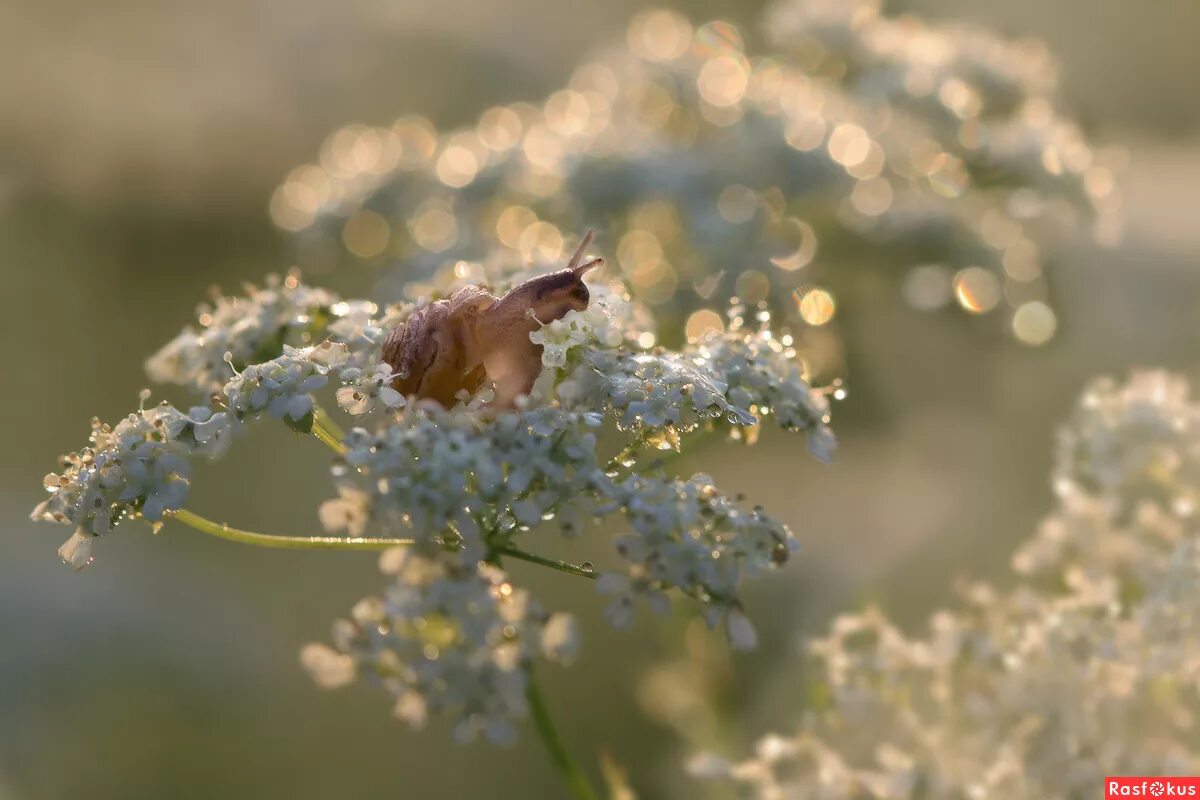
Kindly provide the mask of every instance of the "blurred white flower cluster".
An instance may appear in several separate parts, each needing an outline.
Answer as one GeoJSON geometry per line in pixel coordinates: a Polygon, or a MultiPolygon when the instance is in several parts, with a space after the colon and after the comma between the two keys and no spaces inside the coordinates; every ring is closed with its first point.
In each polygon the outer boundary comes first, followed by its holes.
{"type": "Polygon", "coordinates": [[[225,449],[229,435],[228,416],[202,408],[193,409],[189,416],[166,404],[129,415],[114,427],[93,419],[89,446],[60,458],[61,473],[48,473],[43,483],[50,496],[33,510],[31,518],[73,525],[77,530],[59,551],[63,560],[78,570],[92,562],[92,540],[109,532],[127,516],[138,515],[153,523],[159,522],[166,511],[181,508],[188,492],[191,467],[188,457],[195,452],[218,453],[225,449]]]}
{"type": "Polygon", "coordinates": [[[931,309],[953,302],[972,315],[1003,309],[1004,322],[1019,341],[1036,346],[1050,340],[1057,325],[1044,275],[1057,231],[1086,218],[1111,239],[1119,203],[1111,169],[1060,109],[1054,65],[1041,44],[1009,42],[977,29],[885,17],[873,0],[782,0],[764,15],[765,47],[727,21],[695,25],[673,10],[647,10],[632,21],[624,44],[603,49],[545,101],[492,107],[473,126],[442,133],[422,118],[406,117],[384,127],[352,125],[330,135],[315,163],[297,167],[275,191],[270,208],[277,225],[297,233],[300,263],[316,263],[346,249],[352,258],[399,263],[392,289],[427,275],[443,264],[504,252],[517,261],[552,261],[565,253],[564,232],[598,224],[636,298],[654,306],[663,336],[721,326],[719,311],[733,295],[753,305],[766,301],[779,322],[823,342],[818,329],[835,317],[839,296],[855,293],[869,270],[900,271],[903,297],[916,308],[931,309]]]}
{"type": "Polygon", "coordinates": [[[1156,371],[1134,375],[1125,386],[1106,379],[1089,386],[1063,435],[1055,476],[1061,504],[1013,558],[1019,582],[1008,592],[983,585],[966,586],[961,608],[934,614],[928,635],[910,639],[876,610],[836,619],[828,637],[812,645],[818,679],[811,696],[820,698],[803,713],[797,734],[761,739],[753,758],[735,763],[707,753],[691,762],[695,774],[738,783],[748,796],[767,798],[989,799],[1048,800],[1099,796],[1105,775],[1187,775],[1200,771],[1200,531],[1191,504],[1178,502],[1197,487],[1192,467],[1200,440],[1194,421],[1200,411],[1181,379],[1156,371]]]}
{"type": "Polygon", "coordinates": [[[417,728],[423,725],[430,713],[448,712],[456,714],[455,739],[466,742],[481,732],[491,743],[509,744],[517,737],[513,721],[527,715],[525,667],[539,654],[556,661],[570,661],[578,649],[578,637],[573,620],[565,614],[548,615],[531,598],[528,591],[515,587],[502,569],[486,563],[463,565],[421,555],[405,547],[383,552],[379,567],[394,578],[383,597],[368,597],[354,606],[351,620],[341,620],[333,627],[337,649],[310,643],[301,651],[301,661],[320,685],[334,689],[362,674],[396,697],[394,715],[417,728]]]}
{"type": "MultiPolygon", "coordinates": [[[[192,457],[219,457],[244,426],[266,416],[319,437],[337,453],[331,472],[336,496],[321,503],[316,514],[335,542],[370,536],[408,543],[381,558],[389,589],[355,606],[352,622],[337,623],[332,648],[313,644],[302,658],[322,685],[339,685],[359,674],[377,680],[396,696],[398,716],[416,724],[437,710],[455,715],[462,738],[481,732],[494,742],[510,740],[512,719],[526,715],[527,671],[534,657],[571,658],[580,643],[570,616],[546,612],[507,578],[501,565],[518,558],[580,575],[612,598],[608,617],[620,627],[631,622],[636,598],[661,612],[672,590],[690,598],[710,627],[723,627],[736,647],[752,647],[757,637],[737,595],[743,580],[783,564],[796,545],[790,530],[760,509],[747,510],[717,489],[706,475],[677,479],[665,470],[665,457],[708,432],[752,442],[751,432],[773,419],[784,429],[806,433],[812,452],[827,460],[833,447],[826,393],[810,388],[793,347],[763,324],[752,328],[735,318],[726,332],[710,332],[678,352],[646,344],[646,312],[615,286],[596,283],[590,307],[534,329],[530,340],[542,348],[542,370],[529,397],[512,412],[489,407],[490,388],[447,409],[432,401],[404,397],[391,386],[394,375],[381,361],[382,341],[420,305],[378,306],[306,288],[294,275],[238,298],[219,298],[147,363],[152,376],[186,387],[207,403],[183,413],[167,403],[137,412],[112,429],[95,422],[91,447],[66,457],[64,472],[45,479],[51,496],[33,515],[77,528],[61,554],[76,568],[90,563],[93,540],[129,517],[157,521],[185,509],[192,457]],[[628,531],[615,538],[610,564],[574,566],[542,556],[548,527],[572,538],[606,515],[624,515],[628,531]],[[343,435],[318,403],[322,392],[360,424],[343,435]]],[[[448,296],[469,278],[489,272],[496,287],[518,276],[466,262],[439,273],[429,297],[448,296]]]]}

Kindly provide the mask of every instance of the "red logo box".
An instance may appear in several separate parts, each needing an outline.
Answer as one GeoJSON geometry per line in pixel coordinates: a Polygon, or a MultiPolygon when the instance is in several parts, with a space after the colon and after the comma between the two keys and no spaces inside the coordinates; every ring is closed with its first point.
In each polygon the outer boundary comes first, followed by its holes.
{"type": "Polygon", "coordinates": [[[1200,799],[1200,777],[1166,776],[1111,776],[1105,778],[1105,800],[1118,800],[1122,798],[1165,798],[1188,797],[1200,799]]]}

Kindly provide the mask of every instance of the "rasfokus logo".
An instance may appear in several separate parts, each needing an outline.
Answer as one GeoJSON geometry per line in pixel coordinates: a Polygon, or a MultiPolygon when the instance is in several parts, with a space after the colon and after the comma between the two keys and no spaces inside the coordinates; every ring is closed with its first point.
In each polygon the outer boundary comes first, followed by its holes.
{"type": "Polygon", "coordinates": [[[1105,800],[1135,797],[1143,798],[1200,797],[1200,777],[1162,776],[1149,777],[1145,776],[1134,777],[1130,776],[1110,777],[1105,778],[1105,800]]]}

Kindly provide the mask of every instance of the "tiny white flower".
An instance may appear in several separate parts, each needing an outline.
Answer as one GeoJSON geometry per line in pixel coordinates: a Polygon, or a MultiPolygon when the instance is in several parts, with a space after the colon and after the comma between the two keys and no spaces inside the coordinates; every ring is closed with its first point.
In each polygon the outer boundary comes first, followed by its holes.
{"type": "Polygon", "coordinates": [[[59,555],[63,562],[78,571],[90,565],[93,559],[92,552],[92,544],[96,536],[78,528],[72,535],[59,549],[59,555]]]}
{"type": "Polygon", "coordinates": [[[355,679],[357,670],[353,659],[326,646],[316,643],[310,643],[300,650],[300,660],[302,665],[317,684],[324,688],[333,689],[346,685],[355,679]]]}
{"type": "Polygon", "coordinates": [[[753,625],[743,612],[734,611],[729,614],[726,620],[726,624],[730,645],[736,650],[751,650],[757,647],[757,634],[753,625]]]}
{"type": "Polygon", "coordinates": [[[572,663],[577,656],[581,645],[581,638],[575,618],[568,614],[557,613],[551,615],[543,627],[541,645],[542,651],[547,658],[567,664],[572,663]]]}

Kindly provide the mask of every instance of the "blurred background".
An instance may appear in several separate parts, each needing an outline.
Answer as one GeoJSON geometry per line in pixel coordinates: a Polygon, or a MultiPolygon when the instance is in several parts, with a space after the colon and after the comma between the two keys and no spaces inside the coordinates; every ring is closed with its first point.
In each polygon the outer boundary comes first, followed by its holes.
{"type": "MultiPolygon", "coordinates": [[[[57,454],[81,447],[92,415],[113,421],[135,407],[144,358],[178,330],[213,283],[230,289],[291,265],[292,245],[269,221],[267,199],[291,167],[313,158],[326,134],[351,121],[380,125],[404,113],[423,113],[444,130],[472,120],[490,104],[546,96],[596,43],[620,37],[640,3],[566,4],[546,0],[302,3],[0,1],[0,256],[8,359],[0,488],[5,534],[0,540],[0,798],[227,798],[557,796],[559,784],[530,736],[512,750],[454,746],[439,726],[418,735],[391,719],[386,698],[363,686],[325,694],[300,671],[295,652],[380,582],[371,555],[259,552],[212,540],[170,523],[157,537],[134,525],[103,541],[96,566],[77,576],[59,564],[55,551],[68,531],[27,521],[57,454]]],[[[1193,2],[908,0],[886,9],[983,23],[1003,33],[1042,37],[1061,62],[1065,101],[1096,143],[1123,145],[1125,238],[1112,249],[1082,241],[1054,266],[1060,333],[1045,348],[1030,349],[958,313],[919,314],[883,289],[838,323],[859,352],[846,397],[833,411],[842,448],[829,468],[801,456],[797,439],[767,435],[757,448],[697,451],[688,462],[790,523],[804,547],[788,570],[750,588],[749,604],[763,643],[758,652],[730,660],[717,641],[680,625],[644,621],[630,634],[616,634],[599,620],[599,599],[557,573],[523,575],[548,606],[576,609],[586,628],[584,658],[570,670],[546,668],[547,691],[581,753],[611,752],[646,797],[682,793],[680,737],[662,721],[665,685],[689,686],[696,672],[662,672],[681,649],[689,649],[714,700],[698,718],[731,746],[791,718],[800,701],[799,647],[836,612],[876,601],[910,627],[950,597],[955,574],[1004,578],[1009,553],[1048,508],[1053,430],[1089,376],[1160,364],[1193,374],[1200,363],[1200,239],[1192,188],[1200,184],[1200,5],[1193,2]]],[[[316,503],[328,495],[325,454],[300,437],[262,425],[224,463],[199,469],[190,506],[210,517],[273,532],[314,532],[316,503]]],[[[752,28],[761,3],[691,2],[685,9],[695,22],[719,16],[752,28]]],[[[377,275],[349,268],[319,278],[344,294],[369,291],[377,275]]],[[[564,554],[581,561],[608,545],[599,536],[564,554]]]]}

